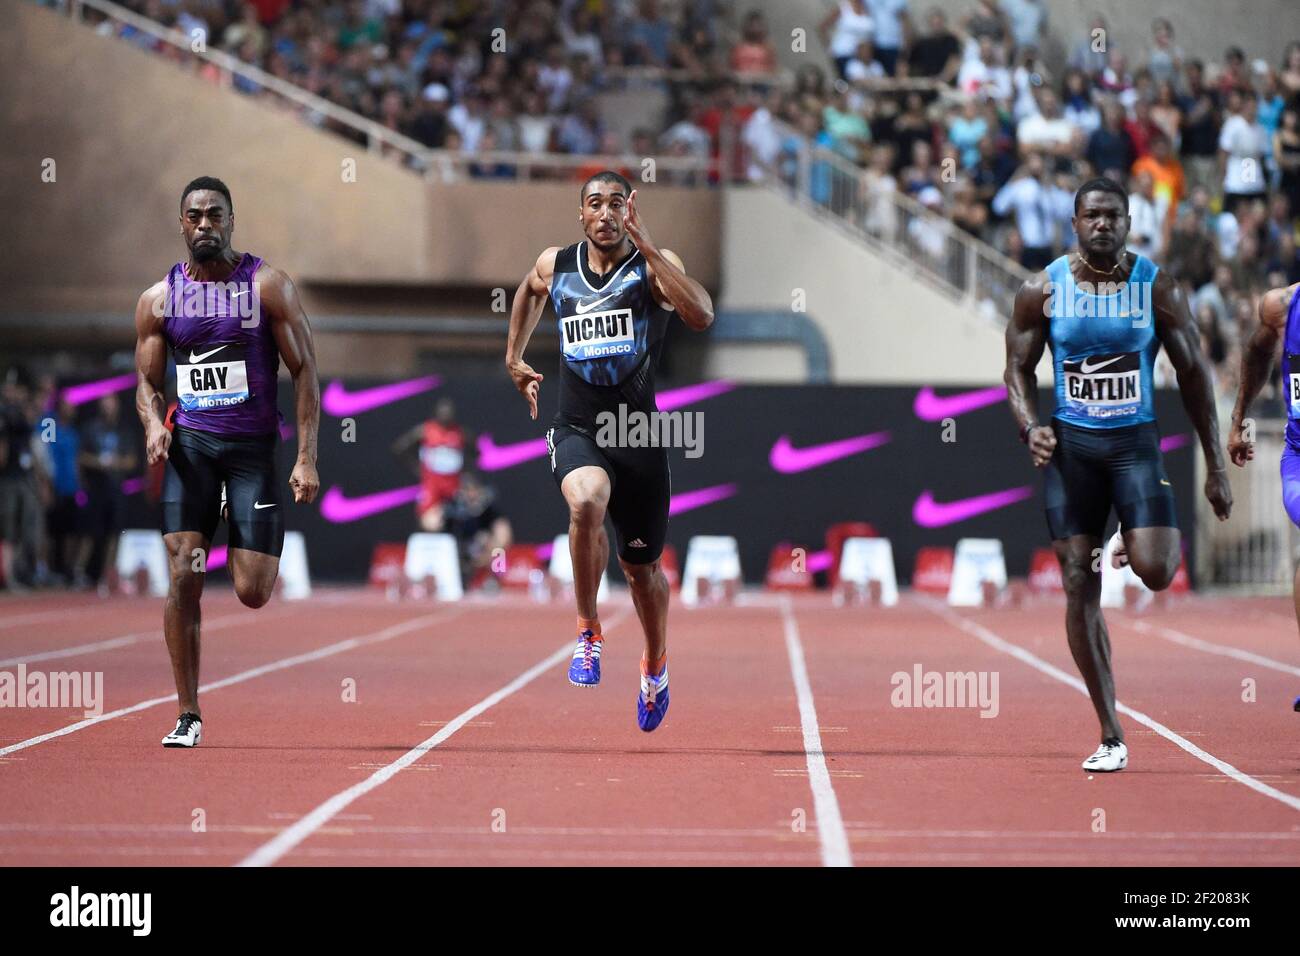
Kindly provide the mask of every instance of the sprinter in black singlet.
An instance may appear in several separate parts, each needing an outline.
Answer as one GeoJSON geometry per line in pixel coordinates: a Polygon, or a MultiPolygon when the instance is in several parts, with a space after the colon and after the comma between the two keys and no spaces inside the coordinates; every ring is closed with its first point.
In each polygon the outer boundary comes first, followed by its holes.
{"type": "Polygon", "coordinates": [[[598,416],[655,412],[654,373],[672,311],[696,332],[708,328],[714,318],[711,298],[703,287],[685,274],[682,262],[673,252],[656,246],[636,212],[636,193],[622,176],[607,170],[590,178],[581,189],[579,216],[586,239],[566,248],[546,248],[520,285],[513,302],[506,358],[507,370],[535,420],[541,375],[523,361],[523,353],[549,298],[557,316],[563,351],[560,373],[559,410],[547,435],[552,473],[570,509],[569,543],[574,571],[578,640],[569,670],[569,681],[579,687],[594,687],[600,680],[601,628],[597,611],[597,591],[610,549],[603,522],[608,511],[615,531],[619,561],[629,584],[645,639],[637,713],[640,729],[652,732],[662,721],[669,703],[666,661],[666,622],[669,588],[659,564],[667,529],[671,477],[665,447],[633,447],[603,438],[598,416]]]}

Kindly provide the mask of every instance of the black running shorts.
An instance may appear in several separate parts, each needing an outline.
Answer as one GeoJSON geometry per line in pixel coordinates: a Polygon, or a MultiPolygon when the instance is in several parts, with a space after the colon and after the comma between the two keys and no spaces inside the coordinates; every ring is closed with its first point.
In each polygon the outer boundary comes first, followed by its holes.
{"type": "Polygon", "coordinates": [[[553,478],[559,486],[570,472],[585,465],[603,468],[609,476],[611,490],[608,512],[616,534],[617,553],[627,564],[649,564],[661,556],[666,537],[671,489],[670,471],[666,449],[661,447],[600,447],[592,437],[570,426],[557,424],[546,433],[553,478]]]}
{"type": "Polygon", "coordinates": [[[283,504],[276,474],[276,450],[279,436],[251,437],[225,436],[176,425],[169,449],[163,488],[163,533],[198,532],[211,542],[220,518],[221,484],[226,483],[229,547],[281,556],[284,534],[283,504]]]}

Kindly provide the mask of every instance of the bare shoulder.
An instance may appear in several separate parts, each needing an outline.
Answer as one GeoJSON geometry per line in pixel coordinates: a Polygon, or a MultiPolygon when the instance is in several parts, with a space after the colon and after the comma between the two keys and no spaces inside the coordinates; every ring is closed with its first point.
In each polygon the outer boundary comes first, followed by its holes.
{"type": "Polygon", "coordinates": [[[160,331],[165,311],[165,304],[168,287],[166,280],[161,280],[146,288],[141,294],[137,303],[135,321],[138,335],[147,335],[160,331]]]}
{"type": "Polygon", "coordinates": [[[1285,326],[1290,309],[1300,287],[1299,283],[1289,286],[1272,289],[1265,293],[1261,301],[1259,310],[1260,320],[1263,325],[1280,330],[1285,326]]]}
{"type": "Polygon", "coordinates": [[[1052,293],[1052,281],[1044,269],[1036,273],[1022,283],[1016,295],[1014,305],[1014,316],[1020,323],[1034,314],[1044,316],[1043,306],[1052,293]]]}
{"type": "Polygon", "coordinates": [[[553,246],[545,248],[536,260],[535,269],[539,276],[545,281],[549,282],[554,273],[556,260],[561,247],[553,246]]]}

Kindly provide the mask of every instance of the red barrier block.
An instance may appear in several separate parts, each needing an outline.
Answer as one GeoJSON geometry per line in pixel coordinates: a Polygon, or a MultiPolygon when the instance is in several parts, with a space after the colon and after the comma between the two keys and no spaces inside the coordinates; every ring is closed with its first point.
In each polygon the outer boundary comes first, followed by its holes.
{"type": "Polygon", "coordinates": [[[825,544],[832,557],[832,563],[828,573],[828,583],[833,590],[837,585],[839,564],[844,542],[850,537],[878,537],[877,532],[873,525],[867,522],[851,521],[837,523],[828,528],[825,535],[825,544]]]}
{"type": "Polygon", "coordinates": [[[539,544],[515,544],[506,549],[504,555],[504,567],[498,569],[494,562],[493,569],[502,588],[506,589],[529,590],[534,570],[545,574],[546,566],[538,556],[539,544]]]}
{"type": "Polygon", "coordinates": [[[660,560],[661,568],[670,586],[670,591],[680,592],[681,584],[681,576],[677,553],[674,547],[670,544],[665,543],[660,560]]]}
{"type": "Polygon", "coordinates": [[[406,543],[382,542],[376,544],[372,552],[368,581],[371,587],[386,591],[391,587],[401,587],[403,583],[406,543]]]}
{"type": "Polygon", "coordinates": [[[1036,593],[1063,593],[1063,583],[1059,563],[1053,550],[1049,548],[1038,548],[1033,551],[1027,582],[1030,590],[1036,593]]]}
{"type": "Polygon", "coordinates": [[[765,589],[776,591],[803,591],[812,590],[814,585],[812,574],[806,569],[807,549],[781,542],[772,549],[765,578],[765,589]],[[797,548],[803,553],[797,567],[794,552],[797,548]]]}
{"type": "Polygon", "coordinates": [[[954,563],[954,549],[950,547],[931,546],[920,548],[917,553],[912,580],[912,589],[947,597],[951,583],[954,563]]]}

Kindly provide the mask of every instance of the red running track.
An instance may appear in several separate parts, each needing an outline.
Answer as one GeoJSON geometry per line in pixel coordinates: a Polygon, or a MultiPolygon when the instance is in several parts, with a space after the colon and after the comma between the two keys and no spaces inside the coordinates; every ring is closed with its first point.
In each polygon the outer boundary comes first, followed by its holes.
{"type": "Polygon", "coordinates": [[[393,603],[360,591],[319,591],[312,601],[248,611],[218,587],[205,600],[204,743],[192,752],[159,747],[176,711],[156,600],[30,597],[0,601],[0,667],[103,673],[103,717],[56,709],[0,709],[0,863],[53,865],[690,864],[1293,865],[1300,861],[1300,768],[1292,747],[1300,720],[1289,704],[1300,688],[1300,643],[1287,600],[1186,600],[1144,613],[1108,612],[1131,764],[1122,774],[1087,776],[1077,765],[1096,745],[1096,723],[1064,643],[1060,603],[956,611],[911,595],[894,609],[833,608],[827,598],[745,594],[739,606],[673,610],[670,623],[671,711],[660,731],[646,736],[634,725],[639,633],[625,594],[607,603],[604,683],[592,691],[572,688],[565,678],[573,615],[567,606],[523,602],[393,603]],[[894,676],[922,671],[997,674],[996,716],[974,707],[898,707],[894,676]]]}

